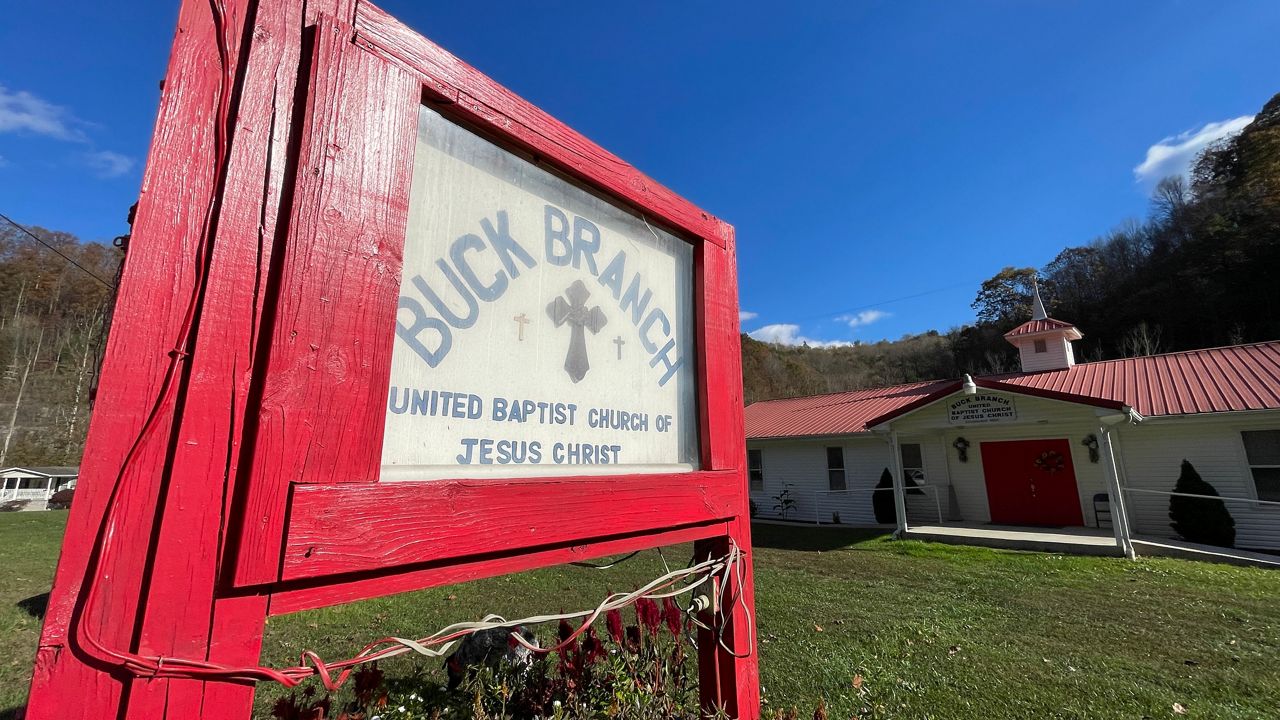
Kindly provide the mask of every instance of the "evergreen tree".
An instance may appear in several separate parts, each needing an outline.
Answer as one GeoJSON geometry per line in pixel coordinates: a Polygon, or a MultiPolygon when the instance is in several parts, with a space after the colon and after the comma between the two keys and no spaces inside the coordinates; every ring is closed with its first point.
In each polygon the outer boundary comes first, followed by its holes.
{"type": "MultiPolygon", "coordinates": [[[[893,477],[891,471],[886,466],[876,486],[877,492],[873,492],[872,497],[873,510],[877,523],[886,524],[896,523],[896,512],[894,494],[889,491],[893,486],[893,477]]],[[[920,489],[919,484],[908,475],[904,481],[904,495],[925,495],[924,491],[920,489]]]]}
{"type": "Polygon", "coordinates": [[[893,478],[890,471],[886,466],[876,486],[876,492],[873,492],[872,504],[876,522],[883,524],[896,523],[896,517],[894,493],[889,490],[893,487],[893,478]]]}
{"type": "MultiPolygon", "coordinates": [[[[1235,533],[1235,522],[1222,500],[1176,496],[1170,498],[1169,516],[1172,521],[1171,526],[1183,539],[1192,542],[1229,548],[1234,547],[1235,533]]],[[[1173,492],[1198,495],[1219,496],[1215,488],[1202,479],[1191,463],[1184,459],[1181,466],[1181,471],[1173,492]]]]}

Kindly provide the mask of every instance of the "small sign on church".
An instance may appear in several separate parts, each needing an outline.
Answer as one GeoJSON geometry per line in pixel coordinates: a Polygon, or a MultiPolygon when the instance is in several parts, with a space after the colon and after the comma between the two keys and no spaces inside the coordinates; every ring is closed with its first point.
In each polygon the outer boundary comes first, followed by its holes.
{"type": "Polygon", "coordinates": [[[382,480],[475,477],[508,477],[631,472],[675,472],[694,469],[698,458],[694,376],[693,245],[480,137],[425,106],[420,109],[382,458],[382,480]]]}
{"type": "Polygon", "coordinates": [[[980,393],[973,395],[966,395],[952,401],[948,407],[950,425],[971,425],[1015,421],[1017,417],[1016,405],[1012,397],[986,393],[980,393]]]}

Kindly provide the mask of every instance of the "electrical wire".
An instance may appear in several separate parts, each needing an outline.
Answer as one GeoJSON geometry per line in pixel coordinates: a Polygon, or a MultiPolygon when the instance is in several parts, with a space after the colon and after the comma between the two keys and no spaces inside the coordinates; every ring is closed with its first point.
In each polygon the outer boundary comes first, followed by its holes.
{"type": "Polygon", "coordinates": [[[63,259],[68,263],[82,271],[108,288],[114,289],[115,285],[102,278],[36,235],[25,227],[4,214],[0,212],[0,218],[63,259]]]}
{"type": "Polygon", "coordinates": [[[572,566],[599,570],[610,569],[627,561],[638,555],[642,551],[638,550],[630,553],[620,558],[602,564],[598,564],[587,562],[581,562],[581,561],[569,563],[572,566]]]}
{"type": "Polygon", "coordinates": [[[843,315],[863,310],[875,308],[890,304],[927,296],[964,286],[973,286],[983,281],[976,280],[971,282],[959,282],[916,293],[840,310],[826,312],[819,314],[790,319],[790,322],[802,322],[825,319],[836,319],[843,315]]]}

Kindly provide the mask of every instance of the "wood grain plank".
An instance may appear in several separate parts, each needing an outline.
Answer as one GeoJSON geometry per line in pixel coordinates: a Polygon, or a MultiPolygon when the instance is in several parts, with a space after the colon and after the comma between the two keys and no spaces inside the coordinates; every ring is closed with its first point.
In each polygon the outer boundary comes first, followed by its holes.
{"type": "MultiPolygon", "coordinates": [[[[270,598],[266,595],[251,595],[240,597],[221,597],[215,602],[210,624],[210,634],[207,659],[230,666],[254,666],[260,661],[261,647],[270,598]]],[[[199,704],[190,707],[198,707],[200,720],[240,720],[251,716],[255,686],[242,683],[209,682],[199,688],[199,704]]],[[[169,716],[174,720],[193,716],[186,713],[184,705],[170,704],[175,711],[169,716]]]]}
{"type": "Polygon", "coordinates": [[[420,74],[430,92],[452,104],[438,108],[514,143],[565,172],[652,217],[661,218],[666,224],[722,247],[731,234],[727,225],[617,157],[404,25],[370,3],[362,1],[356,6],[357,41],[394,59],[420,74]]]}
{"type": "Polygon", "coordinates": [[[743,418],[743,394],[734,231],[730,228],[725,247],[703,246],[695,257],[695,295],[699,312],[698,338],[701,376],[699,386],[703,422],[700,427],[705,468],[718,470],[736,470],[742,473],[745,484],[745,426],[743,418]]]}
{"type": "MultiPolygon", "coordinates": [[[[123,688],[120,680],[101,667],[90,663],[73,641],[71,630],[84,576],[108,500],[125,459],[154,405],[194,289],[198,248],[205,242],[206,211],[216,190],[216,112],[226,77],[235,67],[224,67],[218,52],[220,33],[208,2],[189,0],[182,3],[118,296],[80,476],[44,624],[26,718],[116,718],[123,688]]],[[[169,423],[174,411],[170,402],[163,407],[156,432],[143,442],[123,480],[127,489],[119,496],[118,552],[105,560],[100,585],[100,606],[88,624],[103,643],[119,648],[130,648],[150,544],[150,534],[171,437],[169,423]]],[[[243,19],[246,2],[225,3],[231,23],[243,19]]]]}
{"type": "Polygon", "coordinates": [[[699,303],[699,338],[701,371],[702,447],[705,467],[724,471],[736,478],[729,495],[734,518],[728,522],[728,535],[697,543],[696,552],[703,556],[718,556],[727,552],[732,542],[743,552],[741,577],[730,578],[726,596],[742,599],[732,608],[722,639],[732,653],[720,649],[711,633],[700,632],[699,659],[701,703],[710,712],[722,709],[730,718],[759,718],[759,692],[758,655],[753,651],[755,626],[754,581],[746,474],[739,319],[738,313],[735,241],[731,227],[724,247],[704,245],[696,257],[696,297],[699,303]]]}
{"type": "Polygon", "coordinates": [[[372,482],[377,479],[407,208],[420,88],[408,73],[350,44],[350,30],[331,24],[318,30],[289,238],[285,249],[264,387],[254,430],[253,465],[235,574],[237,584],[267,583],[277,578],[289,483],[297,482],[372,482]]]}
{"type": "MultiPolygon", "coordinates": [[[[720,710],[729,718],[759,718],[759,677],[754,594],[754,578],[749,518],[738,517],[727,523],[728,535],[697,542],[695,546],[695,557],[719,557],[728,552],[732,541],[742,550],[741,573],[730,577],[722,595],[734,604],[728,609],[728,621],[719,637],[728,651],[718,645],[716,634],[703,629],[699,631],[699,681],[701,705],[708,714],[717,715],[720,710]]],[[[710,628],[714,623],[711,614],[706,612],[701,619],[710,628]]]]}
{"type": "MultiPolygon", "coordinates": [[[[246,605],[243,599],[215,600],[228,499],[233,496],[263,303],[283,189],[303,30],[302,5],[286,0],[261,0],[256,6],[241,87],[225,180],[220,194],[218,221],[200,319],[200,332],[190,360],[192,369],[178,435],[185,440],[176,445],[153,561],[152,580],[146,596],[138,644],[139,652],[172,657],[208,657],[215,642],[222,660],[239,665],[255,665],[266,606],[265,597],[228,623],[228,603],[237,608],[246,605]]],[[[237,684],[134,678],[128,695],[128,718],[163,718],[167,708],[209,708],[202,716],[243,717],[251,711],[252,687],[237,684]]]]}
{"type": "Polygon", "coordinates": [[[451,562],[435,566],[382,574],[325,580],[322,584],[311,585],[295,584],[276,590],[271,597],[270,615],[278,615],[371,598],[453,584],[573,562],[580,562],[647,549],[697,541],[706,538],[724,536],[727,531],[724,522],[657,531],[650,533],[593,541],[582,541],[567,545],[528,552],[517,552],[499,557],[487,556],[480,559],[451,562]]]}
{"type": "Polygon", "coordinates": [[[513,480],[394,482],[365,486],[296,486],[284,556],[284,580],[333,575],[514,550],[716,521],[731,517],[737,504],[734,494],[736,474],[697,472],[683,474],[513,480]]]}

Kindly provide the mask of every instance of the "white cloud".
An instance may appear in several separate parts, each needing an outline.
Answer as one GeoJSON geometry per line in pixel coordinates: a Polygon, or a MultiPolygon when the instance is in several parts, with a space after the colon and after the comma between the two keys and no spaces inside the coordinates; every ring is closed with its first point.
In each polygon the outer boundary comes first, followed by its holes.
{"type": "Polygon", "coordinates": [[[88,139],[77,126],[81,124],[67,109],[48,102],[26,91],[11,91],[0,84],[0,133],[9,132],[26,132],[67,141],[84,142],[88,139]]]}
{"type": "Polygon", "coordinates": [[[890,313],[874,309],[872,310],[865,310],[855,314],[838,316],[837,320],[846,323],[851,328],[856,328],[868,325],[882,319],[890,316],[890,313]]]}
{"type": "Polygon", "coordinates": [[[1167,137],[1148,148],[1145,159],[1133,171],[1138,181],[1146,184],[1153,185],[1166,177],[1178,175],[1186,176],[1200,152],[1215,141],[1238,133],[1254,119],[1250,115],[1222,121],[1209,123],[1198,129],[1190,130],[1175,136],[1167,137]]]}
{"type": "Polygon", "coordinates": [[[136,162],[130,157],[110,151],[95,151],[87,153],[85,157],[87,163],[97,176],[103,178],[112,178],[120,176],[130,171],[136,162]]]}
{"type": "Polygon", "coordinates": [[[749,336],[759,341],[794,346],[806,344],[812,347],[836,347],[853,345],[850,341],[833,340],[829,341],[817,340],[799,335],[799,326],[794,324],[770,324],[749,333],[749,336]]]}
{"type": "MultiPolygon", "coordinates": [[[[123,154],[107,150],[97,150],[85,131],[91,124],[79,119],[67,109],[49,102],[27,91],[10,89],[0,84],[0,133],[15,133],[41,136],[61,141],[85,144],[89,148],[81,157],[82,162],[100,178],[115,178],[127,173],[135,166],[135,160],[123,154]]],[[[4,158],[0,158],[0,165],[8,164],[4,158]]]]}
{"type": "Polygon", "coordinates": [[[739,311],[739,318],[740,322],[748,321],[754,319],[758,317],[758,313],[747,311],[739,311]]]}

